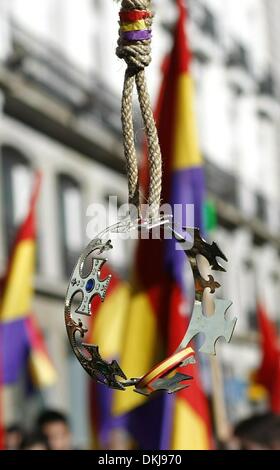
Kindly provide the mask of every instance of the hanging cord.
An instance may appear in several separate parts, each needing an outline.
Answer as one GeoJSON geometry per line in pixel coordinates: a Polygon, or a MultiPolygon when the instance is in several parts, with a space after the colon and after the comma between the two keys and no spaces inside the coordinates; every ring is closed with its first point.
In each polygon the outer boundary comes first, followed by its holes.
{"type": "Polygon", "coordinates": [[[144,124],[148,145],[148,154],[150,177],[148,202],[149,206],[149,212],[148,216],[152,218],[158,216],[161,198],[162,174],[162,160],[158,137],[145,75],[145,68],[151,63],[151,31],[153,15],[150,9],[151,4],[151,0],[122,0],[120,15],[120,25],[118,45],[116,53],[119,58],[124,59],[127,64],[127,69],[125,75],[122,99],[122,109],[121,113],[124,149],[125,156],[127,163],[127,168],[129,195],[129,203],[135,205],[140,212],[139,181],[139,175],[136,148],[135,147],[135,135],[133,121],[133,96],[134,82],[136,85],[140,108],[144,124]]]}

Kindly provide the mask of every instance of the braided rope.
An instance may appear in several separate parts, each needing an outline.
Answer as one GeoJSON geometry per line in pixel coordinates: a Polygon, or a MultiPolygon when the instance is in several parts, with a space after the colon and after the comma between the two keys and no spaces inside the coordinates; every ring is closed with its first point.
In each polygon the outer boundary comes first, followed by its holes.
{"type": "Polygon", "coordinates": [[[133,22],[120,21],[120,25],[118,45],[116,52],[117,56],[125,61],[127,65],[127,69],[125,75],[122,99],[122,106],[121,115],[123,136],[124,150],[127,166],[129,197],[129,203],[135,205],[139,210],[140,206],[139,189],[139,177],[137,155],[135,145],[135,136],[133,122],[133,95],[134,83],[136,83],[137,92],[148,144],[148,151],[150,178],[148,203],[149,205],[149,216],[154,217],[158,214],[160,205],[161,195],[162,173],[162,160],[157,131],[155,123],[144,70],[151,62],[151,32],[153,15],[150,10],[151,0],[122,0],[120,15],[126,16],[130,18],[134,15],[145,19],[137,23],[133,22]],[[144,25],[145,30],[139,30],[140,25],[144,25]]]}

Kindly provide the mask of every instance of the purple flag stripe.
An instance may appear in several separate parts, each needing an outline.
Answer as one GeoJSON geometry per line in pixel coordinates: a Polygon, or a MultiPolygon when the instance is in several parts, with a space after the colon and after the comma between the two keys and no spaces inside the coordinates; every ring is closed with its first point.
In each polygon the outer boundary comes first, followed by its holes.
{"type": "Polygon", "coordinates": [[[2,370],[1,375],[1,382],[5,385],[9,385],[17,382],[24,369],[29,351],[29,343],[24,317],[19,320],[4,323],[0,323],[0,346],[1,366],[2,370]]]}
{"type": "Polygon", "coordinates": [[[95,383],[91,390],[94,395],[92,397],[93,406],[98,407],[97,413],[99,416],[98,422],[94,423],[97,427],[98,434],[102,447],[106,449],[109,445],[111,432],[115,429],[122,429],[129,433],[132,438],[137,442],[137,448],[144,450],[148,450],[159,449],[161,444],[160,442],[162,429],[162,415],[163,405],[165,397],[164,394],[159,394],[140,407],[135,408],[126,414],[118,416],[113,416],[111,412],[112,407],[113,391],[102,385],[95,383]]]}
{"type": "MultiPolygon", "coordinates": [[[[205,192],[204,168],[200,167],[193,167],[177,170],[173,170],[171,176],[171,186],[170,201],[172,205],[183,203],[182,210],[182,226],[197,227],[203,230],[202,210],[205,192]],[[187,215],[185,209],[186,204],[190,204],[194,206],[194,220],[187,220],[187,215]]],[[[165,258],[166,264],[172,275],[184,293],[189,297],[190,293],[185,291],[187,287],[184,275],[186,259],[184,252],[181,250],[176,250],[175,243],[175,239],[165,241],[165,258]]],[[[161,435],[160,450],[165,450],[170,448],[172,429],[173,413],[176,395],[167,395],[164,397],[165,403],[163,414],[163,425],[161,435]]]]}
{"type": "MultiPolygon", "coordinates": [[[[204,233],[203,226],[203,213],[202,209],[205,193],[204,171],[202,167],[194,167],[181,170],[172,171],[171,186],[171,195],[170,200],[173,205],[182,203],[184,200],[184,204],[182,207],[182,226],[192,226],[200,228],[202,233],[204,233]],[[187,220],[186,209],[186,204],[194,206],[194,220],[187,220]]],[[[183,291],[185,293],[185,281],[184,277],[185,255],[182,250],[176,250],[175,245],[176,241],[173,239],[171,240],[166,240],[165,258],[171,272],[183,291]]]]}
{"type": "MultiPolygon", "coordinates": [[[[171,181],[172,186],[171,195],[171,204],[179,204],[183,202],[185,204],[194,204],[194,226],[200,228],[204,233],[203,226],[203,213],[202,209],[205,196],[205,184],[204,171],[203,167],[197,166],[199,167],[194,167],[173,171],[171,181]]],[[[183,218],[183,224],[189,225],[189,221],[183,218]]]]}
{"type": "Polygon", "coordinates": [[[151,30],[141,30],[137,31],[132,31],[122,32],[122,38],[128,41],[137,41],[150,40],[152,36],[152,34],[151,30]]]}

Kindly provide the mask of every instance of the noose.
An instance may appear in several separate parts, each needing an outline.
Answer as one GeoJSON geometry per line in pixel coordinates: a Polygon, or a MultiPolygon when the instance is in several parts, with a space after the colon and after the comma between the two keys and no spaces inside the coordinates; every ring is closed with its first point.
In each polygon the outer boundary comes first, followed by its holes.
{"type": "Polygon", "coordinates": [[[150,9],[152,0],[122,0],[121,4],[119,38],[116,53],[119,58],[124,59],[127,65],[123,87],[121,115],[124,151],[127,164],[129,203],[136,206],[140,216],[139,176],[137,156],[135,144],[135,134],[133,122],[133,96],[134,82],[136,85],[141,113],[143,119],[148,146],[148,156],[150,177],[148,203],[149,207],[148,216],[152,218],[158,216],[161,198],[162,176],[162,162],[160,146],[145,75],[145,68],[151,63],[151,45],[153,14],[150,9]]]}

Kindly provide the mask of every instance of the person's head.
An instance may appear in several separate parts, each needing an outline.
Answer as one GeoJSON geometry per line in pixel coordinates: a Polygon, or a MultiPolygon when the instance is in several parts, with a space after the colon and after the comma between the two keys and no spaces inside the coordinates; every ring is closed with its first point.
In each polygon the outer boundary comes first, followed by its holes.
{"type": "Polygon", "coordinates": [[[16,424],[12,424],[5,429],[5,448],[8,450],[16,450],[20,448],[22,442],[23,436],[23,431],[20,425],[16,424]]]}
{"type": "Polygon", "coordinates": [[[267,441],[270,449],[273,450],[280,450],[280,416],[275,414],[271,420],[271,422],[266,431],[267,441]]]}
{"type": "Polygon", "coordinates": [[[266,413],[254,415],[242,421],[235,427],[234,434],[239,443],[239,448],[242,450],[268,450],[277,447],[280,443],[280,437],[279,433],[280,429],[279,423],[279,419],[280,418],[269,412],[266,413]]]}
{"type": "Polygon", "coordinates": [[[44,435],[39,432],[32,432],[34,433],[26,434],[23,438],[22,443],[20,447],[21,450],[48,450],[49,448],[47,439],[44,435]]]}
{"type": "Polygon", "coordinates": [[[54,410],[46,410],[42,412],[37,421],[38,429],[47,439],[50,450],[68,450],[72,448],[71,433],[67,417],[62,413],[58,411],[54,410]]]}

